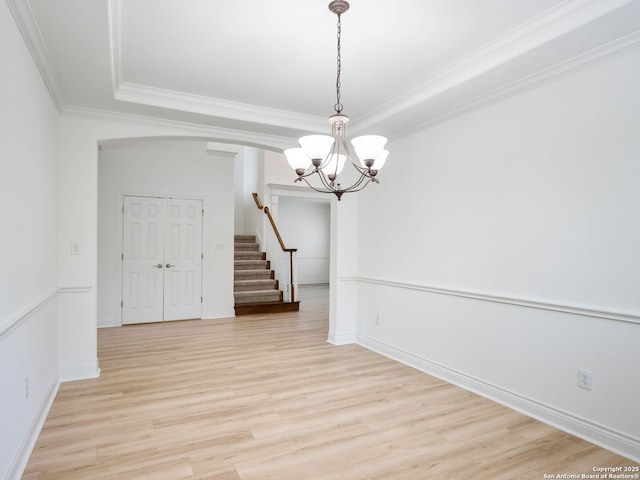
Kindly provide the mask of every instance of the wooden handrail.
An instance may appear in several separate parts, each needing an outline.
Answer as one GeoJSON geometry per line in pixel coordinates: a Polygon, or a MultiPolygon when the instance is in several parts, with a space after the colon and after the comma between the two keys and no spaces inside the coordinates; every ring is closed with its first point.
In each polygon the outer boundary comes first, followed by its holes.
{"type": "Polygon", "coordinates": [[[286,248],[278,229],[268,207],[262,205],[260,201],[257,193],[253,193],[252,195],[256,204],[257,208],[263,210],[267,216],[273,229],[273,230],[283,252],[289,253],[290,272],[291,292],[291,302],[295,302],[295,289],[293,279],[293,253],[297,252],[297,248],[286,248]]]}
{"type": "Polygon", "coordinates": [[[275,234],[278,240],[280,245],[283,252],[295,252],[298,250],[294,248],[286,248],[280,234],[278,229],[268,207],[264,206],[264,211],[268,218],[273,228],[275,234]]]}
{"type": "Polygon", "coordinates": [[[263,210],[267,216],[272,226],[274,232],[277,238],[283,252],[297,252],[297,249],[286,248],[283,241],[278,229],[268,207],[263,206],[260,201],[257,193],[253,193],[252,195],[258,209],[263,210]]]}
{"type": "Polygon", "coordinates": [[[259,199],[257,193],[253,193],[252,195],[255,203],[256,203],[257,208],[261,210],[264,208],[259,199]]]}

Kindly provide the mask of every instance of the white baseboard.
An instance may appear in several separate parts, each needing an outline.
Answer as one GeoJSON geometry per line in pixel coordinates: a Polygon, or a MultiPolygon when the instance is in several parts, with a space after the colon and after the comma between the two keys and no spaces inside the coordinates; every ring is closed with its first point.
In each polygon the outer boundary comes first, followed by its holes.
{"type": "Polygon", "coordinates": [[[109,328],[119,326],[121,326],[121,322],[120,319],[115,320],[113,316],[109,316],[105,317],[102,317],[98,318],[97,324],[97,328],[109,328]]]}
{"type": "Polygon", "coordinates": [[[91,363],[69,366],[60,368],[60,381],[63,382],[96,378],[100,376],[100,369],[98,365],[98,361],[96,358],[96,361],[91,363]]]}
{"type": "Polygon", "coordinates": [[[220,319],[231,318],[235,318],[235,312],[234,308],[220,311],[214,311],[208,312],[201,318],[204,320],[220,319]]]}
{"type": "Polygon", "coordinates": [[[352,344],[356,343],[356,333],[340,334],[336,334],[330,331],[328,337],[328,342],[334,345],[343,345],[352,344]]]}
{"type": "Polygon", "coordinates": [[[51,385],[48,393],[43,399],[29,427],[28,431],[21,444],[17,454],[9,466],[5,477],[1,480],[19,480],[22,476],[37,440],[45,422],[49,411],[59,389],[60,382],[56,382],[51,385]]]}
{"type": "Polygon", "coordinates": [[[355,342],[370,350],[487,398],[542,422],[618,454],[640,463],[640,439],[627,435],[623,433],[545,404],[495,385],[407,352],[364,335],[358,334],[355,342]]]}

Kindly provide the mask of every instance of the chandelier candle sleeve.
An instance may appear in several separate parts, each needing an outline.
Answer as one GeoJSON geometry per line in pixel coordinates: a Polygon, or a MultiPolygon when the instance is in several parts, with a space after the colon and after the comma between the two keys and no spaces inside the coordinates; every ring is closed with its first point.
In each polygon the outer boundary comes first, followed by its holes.
{"type": "Polygon", "coordinates": [[[387,139],[379,135],[365,135],[354,138],[351,142],[357,156],[352,156],[347,140],[346,127],[349,118],[342,113],[341,92],[341,15],[349,9],[349,3],[344,0],[334,0],[329,3],[329,10],[337,16],[337,61],[335,114],[328,118],[332,130],[331,135],[309,135],[301,137],[299,141],[301,148],[292,148],[284,151],[289,164],[299,177],[294,181],[303,181],[313,190],[324,193],[334,193],[339,201],[344,193],[360,191],[370,183],[380,183],[376,177],[386,161],[389,152],[384,149],[387,139]],[[356,172],[357,179],[349,187],[343,187],[338,178],[348,160],[356,172]],[[316,178],[320,185],[314,185],[309,181],[309,177],[316,178]]]}

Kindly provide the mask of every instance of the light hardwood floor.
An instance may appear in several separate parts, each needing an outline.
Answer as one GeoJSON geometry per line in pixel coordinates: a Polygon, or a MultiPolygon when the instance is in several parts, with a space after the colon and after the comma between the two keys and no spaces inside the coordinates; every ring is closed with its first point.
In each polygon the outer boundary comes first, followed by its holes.
{"type": "Polygon", "coordinates": [[[62,384],[22,479],[26,480],[123,479],[142,480],[217,479],[222,480],[315,479],[357,480],[362,479],[407,480],[434,479],[543,479],[545,474],[591,474],[594,466],[633,466],[632,462],[468,392],[355,345],[337,347],[326,343],[328,324],[327,289],[323,287],[303,287],[300,312],[242,317],[234,319],[174,322],[99,330],[98,335],[101,378],[62,384]]]}

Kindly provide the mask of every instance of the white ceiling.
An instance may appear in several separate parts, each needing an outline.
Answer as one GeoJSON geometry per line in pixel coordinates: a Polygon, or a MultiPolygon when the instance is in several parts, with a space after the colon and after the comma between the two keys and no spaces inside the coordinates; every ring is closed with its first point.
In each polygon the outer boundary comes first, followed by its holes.
{"type": "MultiPolygon", "coordinates": [[[[107,111],[292,138],[309,131],[326,132],[335,101],[336,16],[327,9],[328,0],[7,0],[61,112],[107,111]]],[[[392,137],[422,125],[434,123],[640,46],[640,0],[350,0],[351,9],[342,16],[342,99],[345,113],[351,117],[350,131],[376,133],[392,137]]]]}

